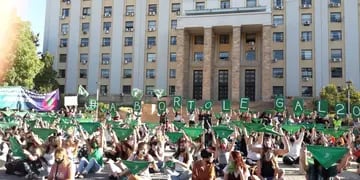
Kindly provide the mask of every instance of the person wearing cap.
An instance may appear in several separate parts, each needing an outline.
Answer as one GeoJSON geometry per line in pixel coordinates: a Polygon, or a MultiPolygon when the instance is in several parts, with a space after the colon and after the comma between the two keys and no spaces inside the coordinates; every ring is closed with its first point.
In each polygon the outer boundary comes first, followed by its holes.
{"type": "Polygon", "coordinates": [[[195,162],[194,162],[192,170],[192,180],[214,180],[216,179],[215,170],[215,166],[212,161],[212,153],[207,150],[208,149],[203,149],[201,152],[201,158],[203,159],[198,160],[195,162]]]}

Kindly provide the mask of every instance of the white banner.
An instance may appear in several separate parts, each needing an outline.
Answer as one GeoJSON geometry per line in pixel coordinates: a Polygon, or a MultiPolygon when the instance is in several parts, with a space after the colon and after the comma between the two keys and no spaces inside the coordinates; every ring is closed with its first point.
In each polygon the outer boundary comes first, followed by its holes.
{"type": "Polygon", "coordinates": [[[67,106],[77,106],[78,104],[78,97],[76,96],[65,96],[64,99],[64,105],[67,106]]]}

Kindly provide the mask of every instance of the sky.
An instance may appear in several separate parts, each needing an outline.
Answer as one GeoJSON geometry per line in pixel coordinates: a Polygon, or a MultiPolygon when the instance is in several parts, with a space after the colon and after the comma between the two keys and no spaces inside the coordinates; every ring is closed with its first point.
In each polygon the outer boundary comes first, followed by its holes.
{"type": "Polygon", "coordinates": [[[42,51],[44,32],[45,20],[46,0],[12,0],[18,2],[16,6],[17,12],[17,13],[23,20],[28,21],[31,23],[33,32],[35,33],[39,33],[40,35],[40,45],[37,50],[42,52],[42,51]]]}

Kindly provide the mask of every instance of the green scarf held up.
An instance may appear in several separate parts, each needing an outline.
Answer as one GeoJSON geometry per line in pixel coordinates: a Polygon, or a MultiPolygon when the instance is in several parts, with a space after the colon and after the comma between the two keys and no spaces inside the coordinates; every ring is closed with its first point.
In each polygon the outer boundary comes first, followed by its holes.
{"type": "Polygon", "coordinates": [[[339,160],[344,157],[345,154],[349,152],[348,148],[340,147],[329,147],[308,145],[307,148],[307,150],[309,150],[317,161],[326,169],[327,169],[330,167],[339,160]]]}
{"type": "Polygon", "coordinates": [[[195,140],[201,136],[204,130],[203,128],[183,128],[183,129],[187,136],[193,140],[195,140]]]}
{"type": "Polygon", "coordinates": [[[56,131],[55,129],[39,128],[33,128],[32,131],[34,134],[38,135],[38,137],[44,141],[46,141],[48,137],[49,137],[53,134],[57,132],[56,131]]]}
{"type": "Polygon", "coordinates": [[[129,137],[129,136],[133,134],[134,130],[133,129],[123,128],[113,128],[114,131],[120,141],[122,141],[129,137]]]}
{"type": "Polygon", "coordinates": [[[226,139],[235,131],[227,127],[221,126],[214,126],[216,127],[212,127],[212,128],[217,136],[218,138],[222,139],[224,138],[226,139]]]}
{"type": "Polygon", "coordinates": [[[164,134],[168,137],[172,144],[173,142],[174,144],[178,142],[178,140],[184,136],[184,134],[180,132],[167,132],[164,134]]]}
{"type": "Polygon", "coordinates": [[[128,168],[131,173],[131,174],[135,175],[141,172],[147,168],[149,166],[150,162],[144,161],[128,161],[124,160],[126,161],[122,161],[124,165],[128,168]]]}
{"type": "Polygon", "coordinates": [[[102,126],[101,125],[99,122],[81,122],[83,123],[79,123],[82,128],[90,135],[91,135],[96,131],[97,131],[98,128],[102,126]]]}
{"type": "Polygon", "coordinates": [[[10,143],[10,148],[13,154],[13,156],[18,157],[22,158],[20,159],[25,159],[26,157],[24,153],[23,149],[21,145],[14,137],[10,137],[9,141],[10,143]]]}

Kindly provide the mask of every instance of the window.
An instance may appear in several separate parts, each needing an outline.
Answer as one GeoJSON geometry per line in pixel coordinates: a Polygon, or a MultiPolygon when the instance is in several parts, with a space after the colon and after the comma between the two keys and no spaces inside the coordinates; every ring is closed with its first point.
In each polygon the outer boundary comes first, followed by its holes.
{"type": "Polygon", "coordinates": [[[176,29],[177,25],[177,20],[171,20],[171,29],[176,29]]]}
{"type": "Polygon", "coordinates": [[[126,21],[125,24],[125,28],[133,28],[134,26],[133,25],[133,21],[126,21]]]}
{"type": "Polygon", "coordinates": [[[334,67],[332,68],[331,69],[331,77],[334,78],[342,78],[342,68],[340,67],[334,67]]]}
{"type": "Polygon", "coordinates": [[[112,7],[110,6],[106,6],[108,7],[104,7],[104,17],[111,17],[112,13],[112,7]]]}
{"type": "Polygon", "coordinates": [[[204,10],[205,8],[205,2],[196,2],[195,9],[198,10],[204,10]]]}
{"type": "Polygon", "coordinates": [[[177,37],[175,36],[171,36],[170,39],[170,45],[176,45],[177,43],[177,37]]]}
{"type": "Polygon", "coordinates": [[[109,53],[103,53],[102,55],[102,59],[101,63],[104,65],[106,65],[110,64],[111,56],[109,53]]]}
{"type": "Polygon", "coordinates": [[[313,95],[313,90],[312,86],[302,86],[302,97],[312,97],[313,95]]]}
{"type": "Polygon", "coordinates": [[[122,91],[123,89],[123,94],[124,94],[128,95],[131,94],[131,85],[123,85],[122,91]]]}
{"type": "Polygon", "coordinates": [[[172,12],[176,12],[180,11],[180,6],[181,8],[180,3],[172,3],[172,12]]]}
{"type": "Polygon", "coordinates": [[[301,0],[301,3],[303,7],[311,7],[312,4],[312,0],[301,0]]]}
{"type": "Polygon", "coordinates": [[[303,80],[305,78],[312,78],[312,68],[307,68],[309,67],[305,68],[301,68],[302,76],[303,80]]]}
{"type": "Polygon", "coordinates": [[[105,46],[110,46],[111,44],[111,38],[105,37],[107,38],[103,38],[102,45],[105,46]]]}
{"type": "Polygon", "coordinates": [[[154,53],[148,53],[147,56],[147,62],[156,62],[156,54],[154,53]]]}
{"type": "Polygon", "coordinates": [[[59,57],[59,62],[62,63],[66,63],[67,59],[67,54],[60,54],[59,57]]]}
{"type": "Polygon", "coordinates": [[[284,58],[284,51],[282,50],[273,50],[273,60],[283,60],[284,58]]]}
{"type": "Polygon", "coordinates": [[[110,75],[110,73],[109,69],[101,69],[101,78],[108,79],[110,75]]]}
{"type": "Polygon", "coordinates": [[[69,24],[67,23],[65,24],[61,24],[61,31],[63,34],[67,34],[69,31],[69,24]]]}
{"type": "Polygon", "coordinates": [[[282,7],[283,5],[283,0],[274,0],[273,3],[274,1],[273,6],[276,7],[282,7]]]}
{"type": "Polygon", "coordinates": [[[218,100],[221,100],[228,99],[228,78],[229,80],[228,76],[228,70],[219,70],[218,73],[218,100]]]}
{"type": "Polygon", "coordinates": [[[174,96],[176,93],[176,87],[172,85],[170,86],[169,87],[169,94],[170,96],[174,96]]]}
{"type": "Polygon", "coordinates": [[[225,61],[229,60],[229,52],[220,52],[219,55],[219,59],[225,61]]]}
{"type": "Polygon", "coordinates": [[[155,77],[155,70],[153,69],[146,69],[146,78],[149,79],[154,79],[155,77]]]}
{"type": "Polygon", "coordinates": [[[301,21],[304,26],[307,26],[311,24],[312,22],[312,14],[302,14],[301,17],[301,21]]]}
{"type": "Polygon", "coordinates": [[[283,25],[284,23],[284,16],[282,15],[274,15],[273,18],[273,24],[276,25],[283,25]]]}
{"type": "Polygon", "coordinates": [[[284,74],[284,69],[282,68],[273,68],[273,70],[272,74],[273,78],[283,78],[284,74]]]}
{"type": "Polygon", "coordinates": [[[132,78],[132,69],[124,69],[123,73],[123,77],[124,79],[128,78],[132,78]]]}
{"type": "Polygon", "coordinates": [[[194,37],[194,42],[197,46],[198,45],[204,44],[204,36],[200,35],[198,35],[194,37]]]}
{"type": "Polygon", "coordinates": [[[82,23],[82,32],[86,32],[85,33],[89,32],[90,24],[88,23],[82,23]]]}
{"type": "Polygon", "coordinates": [[[251,42],[255,43],[256,41],[256,34],[254,33],[247,33],[246,36],[246,43],[250,43],[251,42]]]}
{"type": "Polygon", "coordinates": [[[312,50],[307,49],[305,50],[301,50],[301,59],[304,60],[312,60],[312,50]]]}
{"type": "Polygon", "coordinates": [[[219,39],[219,43],[222,44],[229,44],[229,38],[230,40],[229,35],[225,34],[226,35],[220,35],[219,39]]]}
{"type": "Polygon", "coordinates": [[[247,7],[256,7],[256,0],[246,0],[246,3],[247,7]]]}
{"type": "Polygon", "coordinates": [[[59,85],[59,92],[61,93],[65,93],[65,86],[63,85],[59,85]]]}
{"type": "Polygon", "coordinates": [[[169,74],[169,78],[172,79],[176,78],[176,69],[170,69],[169,74]]]}
{"type": "Polygon", "coordinates": [[[104,21],[103,26],[104,31],[109,31],[112,25],[111,22],[105,22],[104,21]]]}
{"type": "Polygon", "coordinates": [[[330,15],[330,22],[334,22],[332,23],[337,22],[335,23],[340,22],[341,22],[341,13],[339,12],[331,12],[330,15]]]}
{"type": "Polygon", "coordinates": [[[126,13],[134,13],[135,9],[136,8],[132,5],[127,5],[126,8],[126,13]]]}
{"type": "Polygon", "coordinates": [[[203,71],[201,70],[194,70],[193,73],[193,99],[198,100],[202,99],[202,91],[203,75],[203,71]]]}
{"type": "Polygon", "coordinates": [[[276,96],[283,96],[284,94],[284,87],[282,86],[273,86],[272,89],[273,95],[276,96]]]}
{"type": "Polygon", "coordinates": [[[341,59],[342,57],[342,49],[331,49],[331,58],[334,59],[341,59]]]}
{"type": "Polygon", "coordinates": [[[274,32],[273,35],[273,42],[283,42],[284,40],[284,33],[282,32],[274,32]]]}
{"type": "Polygon", "coordinates": [[[69,8],[63,8],[62,11],[62,16],[63,18],[68,17],[69,17],[70,12],[69,8]]]}
{"type": "Polygon", "coordinates": [[[203,61],[203,52],[194,52],[194,61],[197,62],[203,61]]]}
{"type": "Polygon", "coordinates": [[[66,70],[64,69],[59,69],[58,72],[58,78],[65,78],[66,76],[66,70]]]}
{"type": "Polygon", "coordinates": [[[153,95],[153,91],[154,87],[153,85],[149,85],[145,86],[145,94],[147,95],[151,95],[149,96],[153,95]]]}
{"type": "Polygon", "coordinates": [[[69,39],[60,39],[60,47],[67,47],[67,46],[68,42],[67,44],[68,40],[69,39]]]}
{"type": "Polygon", "coordinates": [[[79,76],[81,78],[86,79],[87,77],[87,69],[80,69],[79,76]]]}
{"type": "Polygon", "coordinates": [[[330,0],[330,4],[337,4],[335,5],[339,4],[340,5],[341,4],[341,0],[330,0]]]}
{"type": "Polygon", "coordinates": [[[83,10],[82,15],[85,16],[90,16],[91,14],[91,8],[89,7],[84,7],[83,10]]]}
{"type": "Polygon", "coordinates": [[[81,47],[88,47],[89,43],[89,39],[87,38],[81,38],[81,47]]]}
{"type": "Polygon", "coordinates": [[[148,27],[149,31],[150,29],[154,29],[155,31],[156,27],[156,21],[154,20],[150,20],[152,21],[148,21],[148,27]]]}
{"type": "Polygon", "coordinates": [[[230,8],[230,0],[221,0],[220,4],[220,8],[222,9],[226,9],[230,8]]]}
{"type": "Polygon", "coordinates": [[[301,34],[301,41],[307,42],[312,41],[312,32],[310,31],[303,31],[301,34]]]}
{"type": "Polygon", "coordinates": [[[177,52],[170,52],[170,62],[176,62],[176,55],[177,57],[176,53],[177,52]]]}
{"type": "Polygon", "coordinates": [[[147,42],[147,44],[151,46],[155,46],[156,44],[156,37],[148,37],[147,42]]]}
{"type": "Polygon", "coordinates": [[[133,37],[125,37],[125,44],[124,42],[125,46],[132,46],[133,44],[133,37]]]}
{"type": "Polygon", "coordinates": [[[80,63],[85,64],[88,62],[88,54],[87,53],[83,53],[81,54],[80,55],[80,63]]]}
{"type": "Polygon", "coordinates": [[[157,5],[155,4],[149,4],[148,9],[149,15],[155,15],[157,12],[157,5]]]}
{"type": "Polygon", "coordinates": [[[335,31],[331,31],[331,41],[337,41],[342,40],[342,34],[341,30],[333,30],[335,31]]]}
{"type": "Polygon", "coordinates": [[[106,96],[108,92],[108,86],[106,85],[101,85],[100,87],[100,91],[101,95],[106,96]]]}
{"type": "Polygon", "coordinates": [[[256,54],[255,50],[250,50],[246,51],[246,60],[249,61],[255,61],[256,59],[256,54]]]}
{"type": "Polygon", "coordinates": [[[133,57],[132,53],[124,53],[124,62],[125,64],[133,62],[132,61],[132,57],[133,57]]]}

